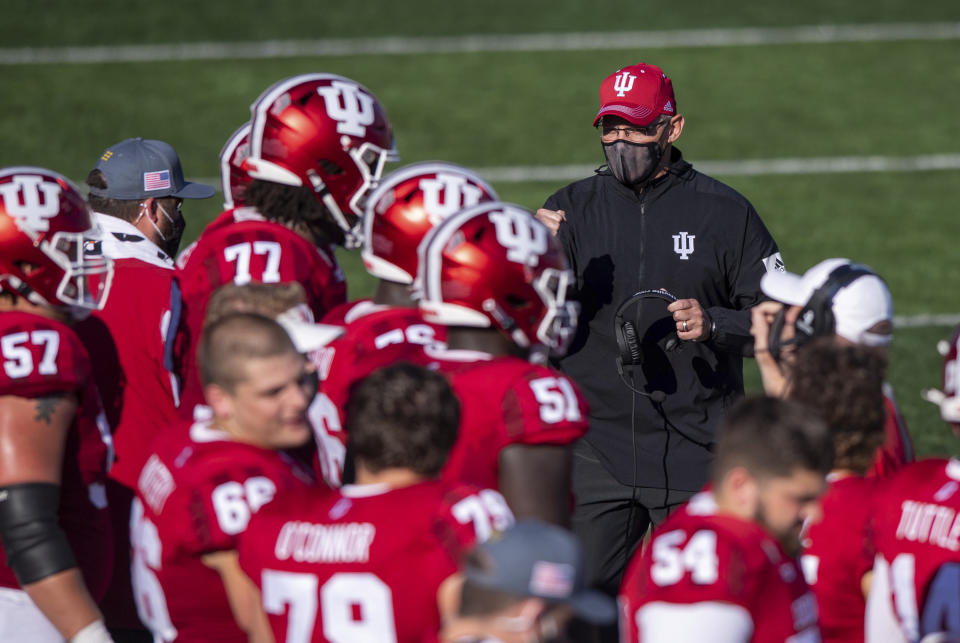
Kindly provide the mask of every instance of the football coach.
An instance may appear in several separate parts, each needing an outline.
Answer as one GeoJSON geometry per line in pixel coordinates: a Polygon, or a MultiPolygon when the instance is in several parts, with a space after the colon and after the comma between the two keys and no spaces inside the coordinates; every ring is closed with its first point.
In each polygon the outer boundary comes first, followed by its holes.
{"type": "Polygon", "coordinates": [[[594,119],[607,163],[592,176],[570,184],[549,197],[536,216],[560,238],[574,273],[582,307],[577,336],[559,367],[578,383],[590,406],[590,429],[574,452],[573,484],[577,502],[572,523],[588,555],[588,572],[597,587],[615,596],[627,559],[650,525],[658,523],[706,483],[716,428],[725,410],[743,394],[742,357],[752,351],[750,308],[763,299],[759,283],[766,270],[784,270],[777,245],[748,200],[728,186],[695,170],[674,145],[684,129],[684,117],[679,114],[671,80],[657,66],[642,63],[622,68],[604,79],[599,89],[601,106],[594,119]]]}

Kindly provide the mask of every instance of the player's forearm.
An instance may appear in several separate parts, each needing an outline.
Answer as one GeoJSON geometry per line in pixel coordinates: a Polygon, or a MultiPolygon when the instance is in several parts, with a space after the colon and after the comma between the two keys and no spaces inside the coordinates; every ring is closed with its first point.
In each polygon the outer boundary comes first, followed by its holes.
{"type": "Polygon", "coordinates": [[[769,396],[774,397],[785,397],[788,392],[788,382],[779,364],[772,357],[769,352],[765,352],[756,356],[756,361],[761,377],[764,393],[769,396]]]}
{"type": "Polygon", "coordinates": [[[569,446],[553,445],[511,445],[501,451],[499,459],[500,466],[498,486],[516,518],[536,518],[569,528],[571,500],[569,495],[572,452],[569,446]]]}
{"type": "MultiPolygon", "coordinates": [[[[72,568],[51,575],[22,587],[51,623],[68,641],[82,630],[93,623],[103,618],[85,586],[81,574],[78,568],[72,568]]],[[[109,641],[109,638],[89,639],[93,641],[109,641]]]]}
{"type": "Polygon", "coordinates": [[[220,574],[231,610],[238,626],[247,634],[249,643],[274,643],[274,638],[267,617],[262,608],[259,590],[240,568],[236,549],[206,554],[202,559],[205,565],[215,570],[220,574]]]}

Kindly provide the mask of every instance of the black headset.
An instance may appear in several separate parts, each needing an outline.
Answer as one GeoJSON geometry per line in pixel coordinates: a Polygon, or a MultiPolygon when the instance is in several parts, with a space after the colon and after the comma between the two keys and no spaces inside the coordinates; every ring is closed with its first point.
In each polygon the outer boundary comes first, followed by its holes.
{"type": "MultiPolygon", "coordinates": [[[[676,297],[667,291],[660,289],[647,289],[638,292],[625,299],[618,307],[615,313],[615,321],[614,328],[618,349],[617,365],[618,373],[623,374],[623,365],[632,366],[641,365],[642,357],[635,327],[631,321],[623,319],[625,310],[637,302],[646,299],[659,299],[671,303],[677,301],[676,297]]],[[[668,342],[668,350],[676,347],[668,342]]]]}
{"type": "MultiPolygon", "coordinates": [[[[662,415],[662,404],[666,399],[666,394],[660,390],[646,392],[638,389],[629,382],[624,373],[624,366],[638,366],[642,364],[642,354],[634,325],[631,321],[624,319],[625,310],[638,302],[650,299],[660,299],[669,304],[678,300],[675,296],[663,289],[646,289],[629,296],[618,306],[615,312],[614,332],[618,348],[616,363],[618,373],[623,384],[634,393],[649,398],[662,415]]],[[[632,532],[632,521],[637,491],[637,456],[635,411],[636,413],[636,397],[632,396],[631,429],[633,464],[633,477],[631,498],[624,536],[624,566],[629,562],[630,550],[630,536],[632,532]]],[[[674,331],[669,337],[665,346],[666,351],[674,350],[680,346],[680,341],[674,331]]]]}
{"type": "MultiPolygon", "coordinates": [[[[666,398],[662,391],[656,391],[649,393],[637,390],[627,382],[624,376],[624,366],[637,366],[642,364],[642,355],[634,324],[630,321],[624,319],[625,310],[639,301],[650,299],[658,299],[670,303],[677,301],[676,297],[664,289],[646,289],[638,292],[625,299],[618,307],[615,312],[614,332],[618,348],[618,355],[616,359],[617,370],[622,381],[634,392],[649,397],[655,402],[660,403],[666,398]]],[[[667,341],[666,350],[673,350],[680,345],[675,333],[667,341]]]]}
{"type": "Polygon", "coordinates": [[[778,359],[782,348],[789,345],[802,346],[815,337],[834,334],[836,323],[832,308],[833,300],[839,291],[861,277],[868,276],[878,276],[869,268],[861,264],[850,263],[839,266],[829,273],[825,282],[814,291],[798,315],[795,324],[795,338],[782,342],[780,338],[783,329],[786,306],[779,312],[771,324],[768,343],[772,357],[778,359]]]}

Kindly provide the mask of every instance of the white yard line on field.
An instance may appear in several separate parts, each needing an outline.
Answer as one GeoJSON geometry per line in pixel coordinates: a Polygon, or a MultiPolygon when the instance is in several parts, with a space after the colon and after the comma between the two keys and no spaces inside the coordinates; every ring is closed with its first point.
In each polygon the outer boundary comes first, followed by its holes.
{"type": "MultiPolygon", "coordinates": [[[[712,175],[788,175],[845,172],[875,172],[896,171],[955,170],[960,169],[960,154],[944,154],[909,157],[893,157],[875,156],[853,157],[797,158],[735,161],[706,161],[695,164],[698,169],[712,175]]],[[[555,166],[521,166],[472,168],[488,181],[505,183],[533,181],[556,182],[576,180],[592,175],[596,165],[559,165],[555,166]]],[[[899,328],[948,327],[960,324],[960,314],[920,314],[894,317],[894,325],[899,328]]],[[[193,180],[220,188],[220,178],[198,178],[193,180]]]]}
{"type": "Polygon", "coordinates": [[[575,51],[586,50],[683,48],[917,40],[960,40],[960,22],[934,22],[930,23],[902,23],[798,26],[794,27],[689,29],[683,30],[518,34],[486,34],[457,36],[353,38],[309,40],[281,40],[238,42],[208,42],[147,45],[0,48],[0,65],[39,64],[182,61],[189,60],[253,59],[336,56],[438,54],[485,52],[575,51]]]}
{"type": "Polygon", "coordinates": [[[900,316],[895,316],[893,321],[896,328],[913,328],[936,327],[940,326],[949,327],[955,326],[960,323],[960,314],[918,314],[920,315],[900,316]]]}
{"type": "MultiPolygon", "coordinates": [[[[734,176],[795,175],[837,173],[907,172],[960,169],[960,154],[939,154],[907,157],[879,156],[800,158],[702,161],[694,163],[695,168],[709,175],[734,176]]],[[[571,181],[591,176],[600,163],[590,164],[523,166],[476,167],[470,168],[488,181],[502,183],[571,181]]],[[[219,177],[191,178],[191,180],[213,186],[220,190],[221,184],[219,177]]]]}
{"type": "MultiPolygon", "coordinates": [[[[941,154],[908,157],[868,156],[739,160],[696,161],[695,167],[706,174],[730,176],[795,175],[806,174],[867,172],[904,172],[938,170],[960,170],[960,154],[941,154]]],[[[521,166],[474,168],[483,178],[493,182],[567,181],[590,176],[599,164],[591,165],[521,166]]]]}

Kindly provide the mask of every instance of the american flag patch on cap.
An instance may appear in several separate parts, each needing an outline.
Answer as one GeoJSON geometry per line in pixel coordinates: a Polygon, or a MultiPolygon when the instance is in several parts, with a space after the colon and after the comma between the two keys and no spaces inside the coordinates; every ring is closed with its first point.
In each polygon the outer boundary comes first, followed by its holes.
{"type": "Polygon", "coordinates": [[[144,189],[146,191],[151,191],[165,189],[169,189],[171,186],[169,170],[165,170],[161,171],[144,173],[143,177],[144,189]]]}
{"type": "Polygon", "coordinates": [[[574,570],[571,565],[544,561],[537,561],[533,567],[529,587],[533,594],[544,597],[564,598],[570,596],[574,587],[574,570]]]}

